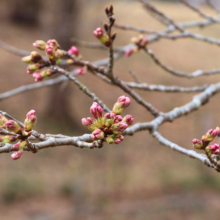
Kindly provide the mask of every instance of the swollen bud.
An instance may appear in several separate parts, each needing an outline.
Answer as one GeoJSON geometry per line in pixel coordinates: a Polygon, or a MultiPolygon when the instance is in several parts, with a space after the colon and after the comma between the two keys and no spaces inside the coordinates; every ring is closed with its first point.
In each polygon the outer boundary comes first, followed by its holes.
{"type": "Polygon", "coordinates": [[[34,125],[36,124],[37,120],[36,114],[35,110],[32,110],[28,112],[26,116],[26,118],[24,122],[24,127],[25,131],[31,131],[34,125]]]}
{"type": "Polygon", "coordinates": [[[95,129],[92,134],[91,136],[93,140],[100,140],[104,139],[105,135],[103,131],[99,129],[95,129]]]}
{"type": "Polygon", "coordinates": [[[99,119],[97,118],[102,117],[103,108],[102,110],[102,108],[98,103],[94,102],[90,109],[90,113],[94,116],[95,119],[99,119]]]}
{"type": "Polygon", "coordinates": [[[130,105],[130,98],[124,96],[120,96],[115,104],[114,104],[112,112],[117,114],[121,114],[124,109],[130,105]]]}
{"type": "Polygon", "coordinates": [[[4,128],[11,132],[17,133],[21,133],[21,128],[17,122],[13,120],[9,120],[4,124],[4,128]]]}
{"type": "Polygon", "coordinates": [[[192,140],[193,146],[195,149],[202,149],[203,148],[203,144],[200,140],[196,139],[194,139],[192,140]]]}
{"type": "Polygon", "coordinates": [[[12,159],[15,160],[19,159],[21,156],[23,152],[24,151],[16,151],[18,152],[14,152],[11,156],[12,159]]]}
{"type": "Polygon", "coordinates": [[[33,47],[34,46],[39,49],[41,50],[45,50],[46,46],[47,46],[46,42],[45,42],[41,40],[37,40],[37,41],[33,43],[33,47]]]}

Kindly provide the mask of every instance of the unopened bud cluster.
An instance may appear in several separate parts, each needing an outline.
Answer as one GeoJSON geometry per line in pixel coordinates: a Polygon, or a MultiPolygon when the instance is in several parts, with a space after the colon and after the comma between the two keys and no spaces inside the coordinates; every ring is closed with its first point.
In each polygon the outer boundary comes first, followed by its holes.
{"type": "Polygon", "coordinates": [[[192,140],[193,147],[196,149],[202,150],[206,150],[205,151],[208,155],[212,155],[213,154],[218,155],[220,152],[220,147],[218,143],[209,144],[214,140],[215,137],[220,135],[220,128],[218,127],[215,128],[217,129],[210,129],[206,134],[202,136],[201,140],[195,139],[192,140]]]}
{"type": "Polygon", "coordinates": [[[125,57],[128,57],[134,53],[136,53],[141,49],[145,48],[147,45],[149,41],[148,40],[148,39],[143,37],[143,35],[140,35],[138,38],[134,37],[131,39],[131,41],[135,46],[134,48],[130,49],[127,51],[126,50],[125,57]]]}
{"type": "Polygon", "coordinates": [[[27,143],[26,139],[31,135],[31,131],[33,127],[36,123],[37,119],[36,117],[35,110],[32,110],[27,113],[26,118],[24,122],[24,129],[23,131],[17,122],[13,120],[8,120],[4,115],[0,113],[0,128],[2,128],[10,132],[10,134],[6,134],[2,131],[4,130],[0,130],[0,133],[2,133],[0,136],[0,142],[7,143],[11,143],[16,141],[18,140],[20,141],[13,145],[13,149],[16,150],[11,156],[12,159],[15,160],[20,158],[23,152],[24,147],[28,144],[27,143]]]}
{"type": "MultiPolygon", "coordinates": [[[[66,51],[60,49],[60,45],[58,43],[55,39],[51,39],[47,41],[47,43],[41,40],[38,40],[32,44],[38,49],[44,51],[49,61],[45,61],[39,53],[35,51],[32,51],[30,55],[28,56],[23,57],[22,60],[23,62],[28,63],[27,69],[27,73],[29,74],[33,74],[33,78],[34,77],[36,82],[42,81],[44,78],[52,76],[55,72],[51,69],[46,69],[42,70],[43,68],[52,66],[53,65],[61,63],[61,59],[64,55],[68,55],[66,51]]],[[[83,58],[82,57],[79,53],[79,49],[73,46],[68,50],[68,53],[79,59],[83,58]]],[[[77,72],[82,75],[86,72],[84,68],[80,68],[77,72]]],[[[74,63],[73,59],[69,59],[65,61],[69,64],[73,64],[74,63]]]]}
{"type": "Polygon", "coordinates": [[[125,139],[122,133],[129,125],[132,125],[134,120],[131,115],[127,115],[123,118],[121,114],[124,109],[130,105],[130,100],[129,98],[124,96],[120,96],[117,101],[114,105],[111,113],[106,113],[103,117],[103,109],[98,103],[94,102],[90,109],[90,113],[92,114],[94,118],[90,117],[84,118],[82,120],[82,124],[87,127],[91,132],[92,130],[92,136],[91,136],[93,140],[104,140],[110,144],[118,144],[125,139]]]}
{"type": "Polygon", "coordinates": [[[110,31],[115,21],[115,18],[112,16],[114,15],[113,11],[113,7],[111,4],[110,6],[105,8],[105,12],[109,20],[109,24],[108,24],[105,22],[103,22],[103,27],[106,32],[105,34],[103,30],[103,29],[99,27],[93,32],[94,36],[104,45],[108,47],[110,47],[111,46],[113,41],[115,40],[116,36],[116,32],[114,32],[111,36],[110,31]]]}

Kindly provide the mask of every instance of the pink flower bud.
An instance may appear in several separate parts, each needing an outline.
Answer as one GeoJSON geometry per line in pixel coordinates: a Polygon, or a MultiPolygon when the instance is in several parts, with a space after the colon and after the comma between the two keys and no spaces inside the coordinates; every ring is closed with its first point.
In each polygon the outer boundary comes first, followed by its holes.
{"type": "Polygon", "coordinates": [[[128,57],[134,53],[134,49],[129,49],[129,50],[125,52],[125,57],[128,57]]]}
{"type": "Polygon", "coordinates": [[[94,116],[95,119],[99,119],[97,118],[102,117],[103,108],[102,110],[102,108],[98,103],[94,102],[90,109],[90,113],[94,116]]]}
{"type": "Polygon", "coordinates": [[[196,139],[194,139],[192,140],[193,146],[195,149],[202,149],[203,148],[203,144],[200,140],[196,139]]]}
{"type": "Polygon", "coordinates": [[[216,137],[218,133],[218,131],[213,129],[211,129],[208,131],[208,135],[209,133],[212,137],[216,137]]]}
{"type": "Polygon", "coordinates": [[[36,124],[37,120],[36,114],[35,110],[32,110],[28,112],[26,116],[26,118],[24,122],[24,127],[25,131],[31,131],[34,125],[36,124]]]}
{"type": "Polygon", "coordinates": [[[40,71],[38,71],[34,73],[33,76],[35,80],[35,82],[37,82],[42,81],[44,77],[42,76],[40,71]]]}
{"type": "Polygon", "coordinates": [[[13,149],[16,150],[23,150],[27,143],[26,141],[21,141],[13,145],[13,149]]]}
{"type": "Polygon", "coordinates": [[[93,140],[99,140],[104,139],[105,135],[103,131],[99,129],[95,129],[92,134],[92,136],[91,136],[93,140]]]}
{"type": "Polygon", "coordinates": [[[87,74],[86,73],[85,67],[82,67],[77,69],[77,74],[83,75],[87,74]]]}
{"type": "Polygon", "coordinates": [[[213,153],[213,154],[218,155],[220,152],[219,148],[218,150],[217,148],[213,153]]]}
{"type": "Polygon", "coordinates": [[[53,47],[49,46],[47,46],[45,50],[46,54],[51,56],[54,55],[54,51],[53,47]]]}
{"type": "Polygon", "coordinates": [[[127,115],[123,118],[123,122],[127,123],[128,125],[132,125],[134,120],[134,117],[133,119],[131,115],[127,115]]]}
{"type": "Polygon", "coordinates": [[[121,115],[116,115],[114,123],[116,123],[121,122],[123,118],[122,117],[121,115]]]}
{"type": "Polygon", "coordinates": [[[85,118],[82,119],[82,124],[87,127],[87,126],[91,126],[92,125],[94,121],[93,118],[89,117],[85,118]]]}
{"type": "Polygon", "coordinates": [[[114,124],[112,125],[112,129],[114,134],[118,134],[123,132],[128,126],[127,124],[123,122],[118,122],[120,123],[114,124]]]}
{"type": "Polygon", "coordinates": [[[60,47],[58,43],[55,39],[51,39],[47,41],[47,43],[50,47],[54,48],[54,50],[60,49],[60,47]]]}
{"type": "Polygon", "coordinates": [[[68,50],[68,54],[69,53],[76,56],[77,58],[79,55],[79,51],[77,47],[73,46],[68,50]]]}
{"type": "Polygon", "coordinates": [[[150,41],[146,38],[143,38],[140,43],[142,47],[145,47],[149,42],[150,41]]]}
{"type": "Polygon", "coordinates": [[[98,39],[102,37],[104,33],[102,29],[103,28],[98,27],[100,28],[97,28],[96,31],[95,29],[93,33],[95,37],[99,38],[98,39]]]}
{"type": "Polygon", "coordinates": [[[128,107],[130,104],[130,98],[124,96],[120,96],[117,101],[121,103],[123,106],[124,107],[128,107]]]}
{"type": "Polygon", "coordinates": [[[27,72],[28,74],[33,73],[38,70],[42,68],[42,66],[38,63],[32,63],[34,64],[29,64],[27,67],[27,72]]]}
{"type": "Polygon", "coordinates": [[[115,121],[116,117],[116,114],[114,113],[106,113],[104,116],[105,121],[105,125],[106,127],[110,127],[115,121]]]}
{"type": "Polygon", "coordinates": [[[15,160],[19,159],[21,156],[23,152],[24,151],[16,151],[18,152],[14,152],[11,156],[12,159],[15,160]]]}
{"type": "Polygon", "coordinates": [[[55,56],[57,59],[60,58],[66,54],[66,52],[62,50],[58,49],[55,51],[55,56]]]}
{"type": "Polygon", "coordinates": [[[39,49],[41,50],[45,50],[45,49],[47,45],[45,42],[41,40],[37,40],[37,41],[33,43],[33,47],[34,46],[39,49]]]}
{"type": "Polygon", "coordinates": [[[219,144],[215,142],[216,143],[214,143],[211,145],[209,147],[210,150],[215,151],[217,149],[219,149],[219,144]]]}
{"type": "Polygon", "coordinates": [[[26,56],[22,58],[22,61],[26,63],[31,63],[32,62],[32,58],[30,54],[29,56],[26,56]]]}
{"type": "Polygon", "coordinates": [[[125,108],[129,106],[130,104],[130,98],[124,96],[120,96],[115,104],[114,104],[112,112],[117,114],[121,114],[124,109],[125,108]]]}
{"type": "Polygon", "coordinates": [[[115,138],[114,143],[117,144],[121,143],[121,140],[120,139],[116,139],[115,138]]]}
{"type": "Polygon", "coordinates": [[[4,124],[4,128],[11,132],[18,133],[22,132],[21,131],[21,129],[17,122],[13,120],[9,120],[4,124]]]}

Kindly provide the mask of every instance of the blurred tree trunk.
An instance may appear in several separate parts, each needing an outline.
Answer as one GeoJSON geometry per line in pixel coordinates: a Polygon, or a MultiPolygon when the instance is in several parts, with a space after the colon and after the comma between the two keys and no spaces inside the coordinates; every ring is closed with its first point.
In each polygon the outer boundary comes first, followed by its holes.
{"type": "MultiPolygon", "coordinates": [[[[63,49],[68,50],[71,45],[70,38],[76,35],[77,26],[76,22],[78,13],[77,6],[78,5],[77,0],[56,0],[56,5],[55,12],[52,16],[54,17],[53,23],[51,31],[51,38],[55,38],[63,49]]],[[[68,94],[73,95],[73,87],[68,84],[64,85],[65,86],[60,85],[56,85],[50,88],[48,105],[46,110],[46,114],[50,116],[52,119],[59,120],[59,123],[72,127],[76,127],[79,122],[75,120],[71,114],[70,109],[68,103],[68,94]]]]}
{"type": "Polygon", "coordinates": [[[39,0],[20,0],[18,1],[13,1],[13,3],[9,1],[8,4],[8,5],[10,9],[10,17],[13,22],[20,23],[27,25],[35,26],[39,24],[39,14],[41,7],[41,1],[39,0]]]}

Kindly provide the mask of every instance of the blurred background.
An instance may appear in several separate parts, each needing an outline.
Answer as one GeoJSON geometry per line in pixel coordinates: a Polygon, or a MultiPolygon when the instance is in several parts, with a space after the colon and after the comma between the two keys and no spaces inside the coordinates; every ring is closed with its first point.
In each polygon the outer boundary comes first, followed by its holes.
{"type": "MultiPolygon", "coordinates": [[[[133,137],[127,136],[120,145],[106,145],[101,149],[89,150],[66,146],[43,150],[35,154],[26,152],[19,161],[12,161],[9,154],[0,154],[0,211],[2,220],[58,220],[62,219],[115,220],[175,219],[176,220],[187,219],[191,220],[213,218],[219,214],[220,178],[218,173],[208,168],[200,162],[187,157],[162,146],[146,132],[136,133],[133,137]]],[[[74,44],[70,41],[72,37],[89,42],[98,42],[93,35],[93,30],[101,25],[103,20],[107,20],[104,11],[105,6],[113,3],[117,24],[128,24],[158,31],[165,28],[148,14],[139,2],[129,0],[118,1],[54,0],[22,0],[18,1],[8,0],[1,0],[0,15],[0,39],[10,45],[28,51],[35,50],[31,43],[38,39],[46,40],[56,38],[63,49],[68,49],[74,44]]],[[[31,109],[36,109],[38,120],[36,130],[41,133],[60,133],[74,136],[89,132],[81,124],[81,118],[90,116],[89,109],[93,102],[73,84],[69,82],[64,84],[23,93],[0,101],[0,109],[23,121],[27,112],[31,109]]],[[[200,69],[207,70],[219,67],[220,47],[191,39],[170,40],[162,39],[148,46],[164,63],[176,69],[191,72],[200,69]]],[[[191,139],[200,138],[208,129],[220,126],[219,111],[219,93],[204,106],[189,115],[180,118],[171,123],[167,123],[160,127],[159,132],[171,141],[191,150],[191,139]]],[[[187,79],[172,76],[161,69],[145,53],[141,52],[134,56],[119,59],[115,65],[115,75],[126,81],[133,81],[128,71],[134,71],[141,81],[151,84],[157,84],[187,86],[192,86],[218,82],[220,78],[216,75],[187,79]]],[[[34,82],[32,76],[26,74],[26,64],[22,63],[20,58],[0,48],[0,93],[34,82]]],[[[137,91],[143,98],[162,111],[167,112],[190,101],[195,94],[181,94],[137,91]]],[[[119,89],[111,86],[89,73],[77,78],[84,84],[111,108],[119,96],[125,93],[119,89]]],[[[177,22],[181,22],[200,19],[197,15],[177,1],[164,1],[152,1],[159,9],[177,22]]],[[[136,122],[151,121],[152,117],[145,109],[139,106],[132,99],[132,104],[124,113],[133,115],[136,122]]],[[[85,60],[93,61],[107,57],[107,51],[78,47],[85,60]]],[[[193,32],[216,38],[220,36],[220,26],[216,24],[203,29],[195,28],[189,30],[193,32]]],[[[118,34],[114,45],[121,46],[128,44],[132,36],[139,36],[136,32],[116,30],[118,34]]],[[[198,0],[201,10],[211,15],[216,13],[198,0]]],[[[214,4],[220,3],[216,0],[214,4]]]]}

